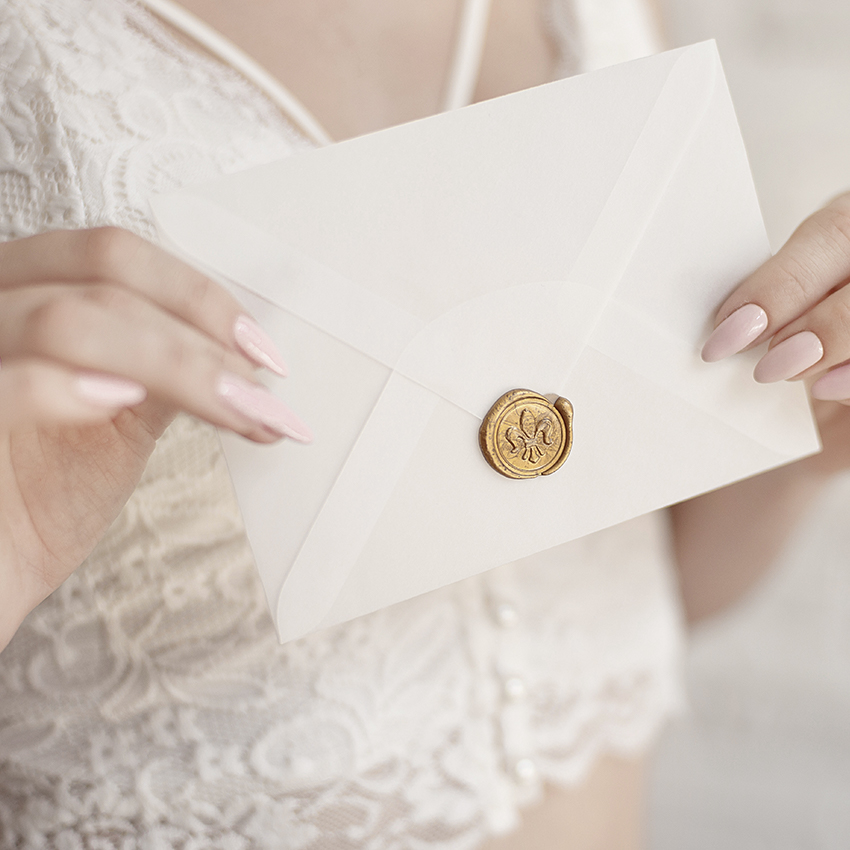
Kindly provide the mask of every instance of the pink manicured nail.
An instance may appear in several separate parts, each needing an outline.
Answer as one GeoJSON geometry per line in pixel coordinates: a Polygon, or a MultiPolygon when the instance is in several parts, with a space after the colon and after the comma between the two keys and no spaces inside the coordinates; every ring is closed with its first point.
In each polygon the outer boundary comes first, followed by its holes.
{"type": "Polygon", "coordinates": [[[219,379],[217,390],[219,396],[236,411],[280,435],[289,437],[301,442],[308,443],[312,441],[313,436],[309,428],[279,399],[263,387],[252,384],[236,375],[224,372],[219,379]]]}
{"type": "Polygon", "coordinates": [[[711,333],[702,350],[701,357],[706,362],[716,362],[739,352],[761,335],[768,325],[768,316],[762,308],[754,304],[746,304],[731,314],[711,333]]]}
{"type": "Polygon", "coordinates": [[[254,320],[247,316],[243,315],[236,320],[234,327],[234,336],[238,345],[246,355],[259,365],[263,366],[283,377],[288,376],[288,367],[271,339],[254,320]]]}
{"type": "Polygon", "coordinates": [[[137,382],[98,374],[86,373],[77,376],[74,383],[75,392],[86,401],[99,406],[119,408],[133,406],[143,401],[146,397],[146,388],[137,382]]]}
{"type": "Polygon", "coordinates": [[[829,401],[836,401],[850,399],[850,364],[833,369],[817,380],[811,387],[811,393],[814,399],[829,401]]]}
{"type": "Polygon", "coordinates": [[[820,339],[811,331],[804,331],[790,337],[767,352],[756,366],[753,373],[755,380],[761,383],[770,383],[791,378],[801,373],[822,359],[824,351],[820,339]]]}

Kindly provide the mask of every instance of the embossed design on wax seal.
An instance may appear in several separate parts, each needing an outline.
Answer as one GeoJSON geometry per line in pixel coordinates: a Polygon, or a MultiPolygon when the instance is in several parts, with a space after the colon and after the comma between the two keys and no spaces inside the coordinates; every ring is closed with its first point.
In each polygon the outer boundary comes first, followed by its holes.
{"type": "Polygon", "coordinates": [[[502,475],[515,479],[532,478],[553,473],[565,462],[572,448],[573,432],[573,405],[563,397],[551,402],[545,397],[530,390],[515,389],[499,398],[485,417],[479,431],[479,442],[482,453],[489,464],[502,475]]]}

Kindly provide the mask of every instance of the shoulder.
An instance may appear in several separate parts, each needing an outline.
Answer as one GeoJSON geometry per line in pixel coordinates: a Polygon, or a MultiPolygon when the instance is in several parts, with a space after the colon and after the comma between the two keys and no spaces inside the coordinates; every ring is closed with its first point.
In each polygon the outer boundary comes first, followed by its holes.
{"type": "Polygon", "coordinates": [[[91,226],[93,209],[102,207],[107,167],[114,157],[117,137],[139,136],[137,130],[116,119],[119,105],[142,76],[142,67],[150,50],[136,23],[146,12],[128,0],[3,0],[0,4],[0,171],[0,239],[16,238],[49,229],[91,226]]]}
{"type": "Polygon", "coordinates": [[[31,43],[37,43],[43,56],[48,55],[56,48],[74,51],[78,56],[81,48],[86,51],[97,43],[90,38],[81,38],[82,34],[100,31],[111,36],[124,26],[127,10],[132,6],[119,0],[5,0],[0,6],[0,38],[5,46],[11,46],[10,36],[14,40],[23,39],[31,43]]]}
{"type": "Polygon", "coordinates": [[[166,191],[289,154],[301,142],[274,104],[229,66],[180,39],[140,3],[129,0],[0,0],[0,171],[0,240],[46,230],[116,224],[150,238],[153,234],[148,199],[152,193],[166,191]]]}
{"type": "Polygon", "coordinates": [[[68,18],[61,14],[71,3],[6,0],[0,6],[0,173],[0,239],[9,239],[28,235],[50,227],[72,226],[79,223],[79,193],[75,188],[65,136],[57,119],[57,78],[62,72],[54,45],[68,42],[67,27],[68,18]]]}
{"type": "Polygon", "coordinates": [[[15,64],[25,63],[38,72],[32,75],[33,82],[39,77],[43,83],[64,76],[92,89],[108,84],[111,76],[127,73],[128,67],[133,65],[140,40],[139,22],[149,16],[145,9],[128,0],[5,0],[0,6],[0,56],[3,60],[0,69],[5,73],[11,59],[15,64]]]}

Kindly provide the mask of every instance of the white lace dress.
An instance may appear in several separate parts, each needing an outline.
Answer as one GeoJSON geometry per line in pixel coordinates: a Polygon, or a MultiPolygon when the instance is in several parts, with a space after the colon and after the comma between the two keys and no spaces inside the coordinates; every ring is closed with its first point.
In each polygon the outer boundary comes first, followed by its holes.
{"type": "MultiPolygon", "coordinates": [[[[543,782],[577,783],[599,752],[644,749],[679,699],[680,632],[660,517],[650,516],[287,645],[277,644],[213,429],[181,417],[163,438],[136,493],[104,541],[73,577],[30,615],[0,659],[0,847],[167,850],[265,848],[284,850],[471,848],[518,823],[518,807],[538,797],[543,782]]],[[[284,156],[307,144],[268,100],[233,70],[174,39],[158,20],[127,0],[3,0],[0,4],[0,239],[52,229],[117,224],[151,237],[148,195],[284,156]]],[[[572,13],[565,3],[552,4],[548,18],[569,63],[578,21],[586,68],[648,51],[642,11],[632,0],[586,0],[572,13]]]]}

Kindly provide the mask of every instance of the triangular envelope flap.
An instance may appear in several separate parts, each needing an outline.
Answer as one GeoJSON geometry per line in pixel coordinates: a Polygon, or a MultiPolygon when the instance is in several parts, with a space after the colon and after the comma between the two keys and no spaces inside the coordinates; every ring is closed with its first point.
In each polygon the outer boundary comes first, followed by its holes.
{"type": "Polygon", "coordinates": [[[572,455],[560,474],[528,482],[511,481],[490,474],[482,459],[464,451],[455,436],[464,429],[466,414],[444,402],[434,413],[432,421],[335,602],[314,629],[329,626],[578,537],[781,463],[785,458],[703,412],[593,349],[585,350],[574,372],[572,390],[577,412],[576,437],[572,455]],[[396,564],[395,571],[381,570],[385,564],[396,564]],[[552,509],[557,508],[558,522],[552,522],[552,509]]]}

